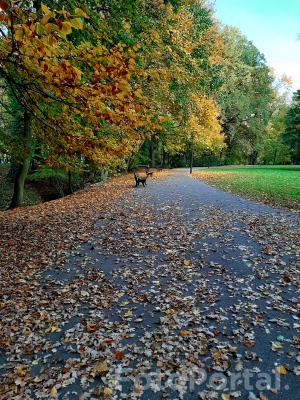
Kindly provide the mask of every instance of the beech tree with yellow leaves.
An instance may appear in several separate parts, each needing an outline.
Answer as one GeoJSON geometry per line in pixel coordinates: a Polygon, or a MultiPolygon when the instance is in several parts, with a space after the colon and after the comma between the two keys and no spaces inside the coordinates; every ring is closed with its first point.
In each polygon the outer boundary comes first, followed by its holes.
{"type": "MultiPolygon", "coordinates": [[[[150,147],[153,151],[154,145],[162,147],[162,153],[191,153],[191,140],[194,136],[198,138],[195,144],[200,144],[202,139],[208,146],[211,142],[205,135],[214,136],[219,131],[217,142],[222,142],[223,138],[220,132],[219,112],[215,100],[215,94],[221,83],[218,77],[221,59],[218,54],[220,45],[220,36],[213,22],[210,8],[204,1],[192,1],[186,2],[175,10],[171,5],[166,4],[162,1],[157,1],[152,4],[155,20],[149,32],[146,31],[144,41],[148,50],[144,57],[145,69],[147,73],[147,78],[143,87],[150,101],[149,105],[154,113],[162,113],[166,119],[160,130],[152,133],[150,147]],[[212,131],[206,130],[206,125],[215,125],[212,131]],[[209,111],[204,107],[211,106],[209,111]],[[200,108],[201,100],[203,103],[200,108]]],[[[151,159],[155,158],[152,153],[151,159]]]]}

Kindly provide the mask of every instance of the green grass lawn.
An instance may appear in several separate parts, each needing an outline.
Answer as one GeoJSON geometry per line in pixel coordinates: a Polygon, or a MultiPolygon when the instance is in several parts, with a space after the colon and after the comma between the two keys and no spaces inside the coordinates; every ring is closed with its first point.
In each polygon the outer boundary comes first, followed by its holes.
{"type": "Polygon", "coordinates": [[[193,172],[194,177],[202,180],[209,184],[231,192],[243,195],[250,198],[277,206],[281,206],[300,210],[300,166],[276,166],[220,167],[205,169],[193,172]]]}

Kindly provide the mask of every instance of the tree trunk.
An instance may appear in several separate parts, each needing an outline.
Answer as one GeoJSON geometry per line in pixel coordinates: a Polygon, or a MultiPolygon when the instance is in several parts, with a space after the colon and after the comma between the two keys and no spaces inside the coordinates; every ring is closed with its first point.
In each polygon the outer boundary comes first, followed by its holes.
{"type": "Polygon", "coordinates": [[[249,157],[249,164],[252,165],[256,165],[257,159],[258,154],[257,151],[253,151],[253,152],[249,157]]]}
{"type": "Polygon", "coordinates": [[[258,156],[259,155],[258,151],[255,151],[254,156],[254,164],[252,165],[256,165],[257,164],[258,156]]]}
{"type": "Polygon", "coordinates": [[[71,170],[68,170],[68,190],[69,194],[72,194],[73,193],[72,182],[72,175],[71,170]]]}
{"type": "Polygon", "coordinates": [[[185,151],[184,156],[184,163],[186,168],[188,168],[188,164],[189,156],[188,151],[185,151]]]}
{"type": "Polygon", "coordinates": [[[151,167],[154,168],[156,163],[155,162],[155,143],[152,139],[151,141],[150,144],[150,155],[151,163],[151,167]]]}
{"type": "Polygon", "coordinates": [[[163,151],[162,164],[160,165],[164,168],[168,167],[167,166],[167,153],[164,149],[163,151]]]}
{"type": "Polygon", "coordinates": [[[128,173],[131,162],[133,158],[133,154],[131,153],[128,158],[129,159],[125,160],[126,168],[126,172],[128,173]]]}
{"type": "Polygon", "coordinates": [[[170,164],[170,156],[167,152],[166,154],[166,160],[165,165],[166,163],[166,168],[170,168],[171,167],[170,164]]]}
{"type": "Polygon", "coordinates": [[[10,165],[7,177],[10,183],[14,183],[15,182],[15,178],[18,170],[18,165],[14,159],[11,159],[10,161],[10,165]]]}
{"type": "Polygon", "coordinates": [[[9,208],[12,209],[18,207],[22,204],[24,196],[24,190],[25,182],[28,172],[30,164],[31,158],[32,131],[32,116],[28,111],[24,111],[24,125],[23,129],[24,145],[24,155],[22,160],[21,158],[19,165],[18,165],[14,183],[14,190],[12,199],[9,208]]]}
{"type": "Polygon", "coordinates": [[[193,170],[193,160],[194,152],[193,143],[191,143],[190,148],[190,174],[192,174],[193,170]]]}
{"type": "Polygon", "coordinates": [[[277,152],[277,147],[274,152],[273,160],[273,164],[274,166],[276,162],[277,152]]]}

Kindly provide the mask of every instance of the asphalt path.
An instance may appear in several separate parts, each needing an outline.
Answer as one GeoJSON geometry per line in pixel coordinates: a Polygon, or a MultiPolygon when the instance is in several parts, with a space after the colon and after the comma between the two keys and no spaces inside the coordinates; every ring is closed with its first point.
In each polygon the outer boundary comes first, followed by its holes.
{"type": "Polygon", "coordinates": [[[32,379],[23,398],[96,399],[230,399],[253,400],[257,399],[300,400],[300,374],[299,221],[299,213],[273,208],[213,188],[190,176],[186,170],[175,170],[157,179],[149,180],[147,186],[133,189],[126,199],[117,204],[98,221],[98,234],[71,254],[68,262],[63,266],[52,267],[43,273],[41,284],[45,293],[52,293],[53,299],[63,292],[69,295],[52,311],[58,314],[59,329],[49,332],[38,353],[33,356],[2,354],[0,359],[4,373],[6,364],[28,362],[32,379]],[[72,297],[72,291],[80,294],[72,297]]]}

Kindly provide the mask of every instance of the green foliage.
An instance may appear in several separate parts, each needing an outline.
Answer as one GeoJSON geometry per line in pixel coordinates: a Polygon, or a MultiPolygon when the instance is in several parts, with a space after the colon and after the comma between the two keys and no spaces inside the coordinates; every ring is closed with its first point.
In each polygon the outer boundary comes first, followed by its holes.
{"type": "Polygon", "coordinates": [[[286,125],[286,128],[284,133],[283,138],[284,143],[288,145],[291,149],[293,161],[298,164],[300,161],[300,89],[293,95],[293,102],[290,108],[287,112],[285,121],[286,125]]]}
{"type": "Polygon", "coordinates": [[[287,164],[291,163],[291,154],[289,146],[283,143],[283,134],[285,130],[285,120],[287,109],[287,105],[282,105],[281,107],[276,109],[272,115],[268,124],[265,135],[262,138],[260,142],[257,146],[259,154],[259,161],[264,164],[287,164]]]}
{"type": "Polygon", "coordinates": [[[291,163],[291,159],[290,148],[286,145],[281,142],[281,138],[278,140],[268,136],[263,139],[261,150],[262,154],[259,158],[259,161],[263,164],[269,165],[271,164],[275,165],[276,164],[282,164],[282,165],[291,163]]]}
{"type": "MultiPolygon", "coordinates": [[[[225,40],[224,43],[225,62],[222,71],[224,83],[223,87],[219,94],[219,102],[221,106],[223,127],[226,143],[228,147],[227,154],[230,159],[234,158],[234,154],[239,154],[244,161],[255,152],[256,146],[260,140],[266,128],[270,115],[270,106],[272,99],[273,91],[272,86],[273,78],[263,56],[252,43],[247,40],[237,29],[225,27],[223,32],[225,40]]],[[[242,160],[237,159],[238,163],[242,160]]]]}
{"type": "Polygon", "coordinates": [[[150,144],[148,140],[146,143],[145,141],[141,148],[133,157],[130,161],[129,168],[132,169],[136,168],[140,165],[151,165],[150,148],[150,144]]]}
{"type": "Polygon", "coordinates": [[[68,175],[66,171],[61,169],[55,169],[45,166],[42,167],[42,168],[36,171],[35,171],[28,176],[28,181],[36,181],[46,179],[58,179],[62,181],[67,182],[68,180],[68,175]]]}

